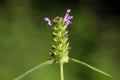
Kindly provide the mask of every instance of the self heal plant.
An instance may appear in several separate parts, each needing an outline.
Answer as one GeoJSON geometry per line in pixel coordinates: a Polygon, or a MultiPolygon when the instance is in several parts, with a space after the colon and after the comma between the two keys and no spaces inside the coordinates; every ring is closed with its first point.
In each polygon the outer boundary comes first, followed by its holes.
{"type": "Polygon", "coordinates": [[[24,78],[25,76],[33,71],[37,70],[37,69],[42,67],[45,66],[52,64],[59,64],[60,66],[60,76],[61,80],[64,80],[64,76],[63,67],[64,64],[70,62],[68,61],[72,61],[78,63],[87,67],[106,76],[111,77],[112,77],[111,75],[105,72],[90,65],[82,61],[72,58],[71,58],[68,56],[70,47],[69,48],[68,33],[68,29],[67,29],[70,24],[71,24],[71,20],[73,19],[73,16],[70,15],[71,9],[67,9],[66,13],[64,17],[58,17],[58,16],[53,19],[50,19],[47,17],[43,19],[47,22],[47,25],[50,26],[48,27],[52,29],[52,38],[53,42],[52,43],[52,47],[49,52],[50,56],[50,59],[49,60],[42,63],[29,70],[23,74],[14,79],[15,80],[20,80],[24,78]]]}

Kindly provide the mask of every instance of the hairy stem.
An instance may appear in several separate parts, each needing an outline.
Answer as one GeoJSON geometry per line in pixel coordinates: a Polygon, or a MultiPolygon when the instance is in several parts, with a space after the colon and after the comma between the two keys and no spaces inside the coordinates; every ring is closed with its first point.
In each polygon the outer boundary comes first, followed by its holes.
{"type": "Polygon", "coordinates": [[[70,60],[83,65],[91,69],[104,75],[109,77],[113,77],[111,75],[103,71],[92,66],[82,61],[70,58],[70,60]]]}
{"type": "Polygon", "coordinates": [[[54,63],[54,60],[50,60],[46,61],[38,65],[27,71],[21,75],[14,79],[15,80],[20,80],[30,73],[38,69],[39,68],[49,65],[54,63]]]}
{"type": "Polygon", "coordinates": [[[63,62],[60,62],[60,72],[61,80],[64,80],[64,75],[63,66],[63,62]]]}

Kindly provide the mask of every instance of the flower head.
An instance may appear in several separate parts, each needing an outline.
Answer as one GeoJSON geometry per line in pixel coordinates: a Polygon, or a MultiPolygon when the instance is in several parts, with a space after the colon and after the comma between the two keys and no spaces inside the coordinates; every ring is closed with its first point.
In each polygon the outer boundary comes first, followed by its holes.
{"type": "Polygon", "coordinates": [[[47,21],[49,26],[52,26],[52,23],[48,17],[44,18],[45,21],[47,21]]]}
{"type": "Polygon", "coordinates": [[[64,62],[65,63],[69,61],[68,52],[69,54],[69,46],[68,37],[68,33],[67,26],[71,23],[71,19],[73,19],[73,16],[70,15],[71,9],[67,9],[66,12],[65,16],[64,17],[60,17],[58,16],[51,20],[47,17],[43,19],[46,21],[47,21],[48,25],[51,26],[52,32],[52,36],[53,42],[52,47],[50,51],[50,53],[51,57],[55,58],[57,64],[57,62],[64,62]]]}

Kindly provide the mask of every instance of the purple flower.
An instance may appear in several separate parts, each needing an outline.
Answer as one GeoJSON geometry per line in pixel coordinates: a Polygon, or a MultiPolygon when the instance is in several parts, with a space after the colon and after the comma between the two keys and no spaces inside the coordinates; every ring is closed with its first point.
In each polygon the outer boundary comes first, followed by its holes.
{"type": "Polygon", "coordinates": [[[44,18],[45,21],[47,21],[49,26],[52,26],[52,23],[48,17],[44,18]]]}
{"type": "Polygon", "coordinates": [[[71,11],[71,9],[67,9],[65,16],[64,15],[65,26],[67,26],[72,22],[69,20],[73,19],[73,16],[69,16],[71,15],[69,14],[71,11]]]}
{"type": "Polygon", "coordinates": [[[70,13],[71,11],[71,9],[67,9],[66,13],[70,13]]]}
{"type": "Polygon", "coordinates": [[[69,20],[73,19],[73,16],[68,16],[67,19],[69,20]]]}
{"type": "MultiPolygon", "coordinates": [[[[71,24],[71,20],[73,19],[73,16],[70,16],[71,9],[67,9],[66,12],[66,13],[63,20],[64,24],[64,26],[69,26],[67,25],[71,24]]],[[[59,23],[61,21],[57,20],[57,19],[61,18],[59,17],[54,18],[53,25],[52,22],[48,17],[45,17],[44,19],[48,24],[49,26],[53,26],[54,22],[58,22],[59,23]]]]}

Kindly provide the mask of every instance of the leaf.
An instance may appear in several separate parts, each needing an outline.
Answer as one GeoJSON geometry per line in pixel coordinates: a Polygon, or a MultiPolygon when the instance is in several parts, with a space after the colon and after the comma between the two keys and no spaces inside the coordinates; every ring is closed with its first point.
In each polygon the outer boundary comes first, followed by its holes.
{"type": "Polygon", "coordinates": [[[83,65],[97,72],[109,77],[113,77],[111,75],[101,70],[90,65],[82,61],[75,59],[70,58],[70,60],[83,65]]]}
{"type": "Polygon", "coordinates": [[[39,68],[49,65],[54,63],[54,60],[52,59],[53,60],[49,60],[42,63],[38,65],[27,71],[21,75],[14,79],[15,80],[20,80],[25,77],[25,76],[38,69],[39,68]]]}

